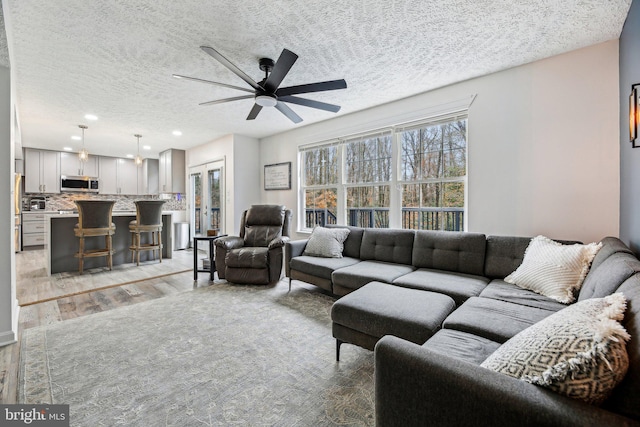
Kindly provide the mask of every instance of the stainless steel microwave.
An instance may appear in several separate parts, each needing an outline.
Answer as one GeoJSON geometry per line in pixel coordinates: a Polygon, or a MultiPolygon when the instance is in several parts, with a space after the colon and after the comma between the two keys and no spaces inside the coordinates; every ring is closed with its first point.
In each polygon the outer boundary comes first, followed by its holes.
{"type": "Polygon", "coordinates": [[[74,192],[99,192],[99,183],[98,178],[85,176],[66,176],[62,175],[61,178],[61,191],[74,192]]]}

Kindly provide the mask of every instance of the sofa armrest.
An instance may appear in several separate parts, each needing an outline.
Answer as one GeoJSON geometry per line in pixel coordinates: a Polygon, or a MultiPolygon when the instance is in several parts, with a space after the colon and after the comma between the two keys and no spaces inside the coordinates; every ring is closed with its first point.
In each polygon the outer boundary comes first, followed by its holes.
{"type": "Polygon", "coordinates": [[[225,236],[227,237],[222,237],[215,240],[215,246],[226,250],[230,250],[240,248],[244,246],[244,239],[240,237],[236,236],[225,236]]]}
{"type": "Polygon", "coordinates": [[[290,278],[290,261],[295,257],[302,255],[306,246],[308,239],[301,239],[303,240],[288,241],[285,246],[285,275],[290,278]]]}
{"type": "Polygon", "coordinates": [[[289,241],[289,237],[283,236],[281,236],[274,239],[269,243],[268,248],[271,249],[284,247],[287,242],[289,241]]]}
{"type": "Polygon", "coordinates": [[[436,352],[393,336],[384,336],[375,347],[375,407],[377,426],[423,426],[427,425],[448,426],[592,426],[614,425],[619,426],[636,426],[640,424],[633,420],[585,403],[559,395],[554,392],[496,372],[436,352]]]}

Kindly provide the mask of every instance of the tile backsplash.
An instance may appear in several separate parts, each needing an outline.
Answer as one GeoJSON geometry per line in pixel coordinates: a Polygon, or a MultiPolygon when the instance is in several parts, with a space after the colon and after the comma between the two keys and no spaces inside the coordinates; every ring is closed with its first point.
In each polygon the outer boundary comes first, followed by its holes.
{"type": "MultiPolygon", "coordinates": [[[[174,211],[186,210],[186,201],[183,195],[170,195],[161,197],[155,196],[112,195],[87,194],[83,193],[61,193],[59,194],[52,194],[44,195],[46,199],[46,211],[50,211],[71,210],[76,209],[75,200],[116,200],[114,211],[135,211],[135,206],[134,202],[137,200],[144,200],[161,199],[166,200],[163,210],[174,211]]],[[[30,197],[35,196],[41,197],[43,194],[36,194],[26,193],[23,199],[23,206],[28,203],[30,197]]]]}

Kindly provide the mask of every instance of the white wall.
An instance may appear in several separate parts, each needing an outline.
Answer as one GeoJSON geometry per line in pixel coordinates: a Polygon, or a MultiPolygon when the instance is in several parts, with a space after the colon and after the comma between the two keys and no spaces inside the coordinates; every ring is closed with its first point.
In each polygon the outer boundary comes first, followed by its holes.
{"type": "Polygon", "coordinates": [[[251,205],[260,203],[261,193],[260,178],[260,144],[258,139],[253,138],[240,135],[234,135],[234,163],[233,172],[235,176],[234,181],[233,193],[235,210],[234,211],[236,228],[230,229],[234,231],[227,234],[238,234],[242,212],[250,207],[251,205]]]}
{"type": "Polygon", "coordinates": [[[12,137],[13,123],[10,77],[10,68],[0,67],[0,172],[0,194],[10,195],[0,198],[0,249],[0,346],[15,342],[17,338],[17,330],[18,308],[16,298],[14,238],[14,215],[14,145],[12,137]]]}
{"type": "Polygon", "coordinates": [[[469,110],[468,133],[468,230],[492,234],[529,236],[546,234],[552,237],[593,241],[608,235],[618,235],[619,200],[618,95],[618,41],[614,40],[540,61],[446,87],[409,98],[300,128],[261,140],[261,165],[291,161],[294,173],[291,191],[262,191],[262,202],[284,204],[294,209],[294,230],[298,225],[298,169],[297,146],[425,117],[442,105],[476,96],[469,110]]]}

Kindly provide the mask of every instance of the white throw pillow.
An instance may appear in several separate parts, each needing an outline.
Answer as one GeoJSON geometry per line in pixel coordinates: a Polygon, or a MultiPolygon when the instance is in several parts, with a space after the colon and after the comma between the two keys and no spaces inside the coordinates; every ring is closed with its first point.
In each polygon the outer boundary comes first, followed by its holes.
{"type": "Polygon", "coordinates": [[[522,264],[512,273],[503,280],[507,282],[543,295],[565,304],[572,303],[575,299],[575,292],[580,289],[593,259],[602,245],[601,243],[592,243],[585,245],[564,245],[543,236],[538,236],[532,239],[526,250],[522,264]]]}
{"type": "Polygon", "coordinates": [[[584,300],[557,312],[524,330],[507,341],[483,362],[480,366],[538,385],[546,387],[566,396],[594,404],[602,403],[625,376],[629,363],[625,342],[630,338],[627,332],[619,322],[623,319],[627,301],[621,292],[604,297],[584,300]]]}
{"type": "Polygon", "coordinates": [[[331,228],[315,227],[306,246],[303,255],[332,258],[342,258],[343,244],[350,232],[350,230],[346,228],[331,228]]]}

